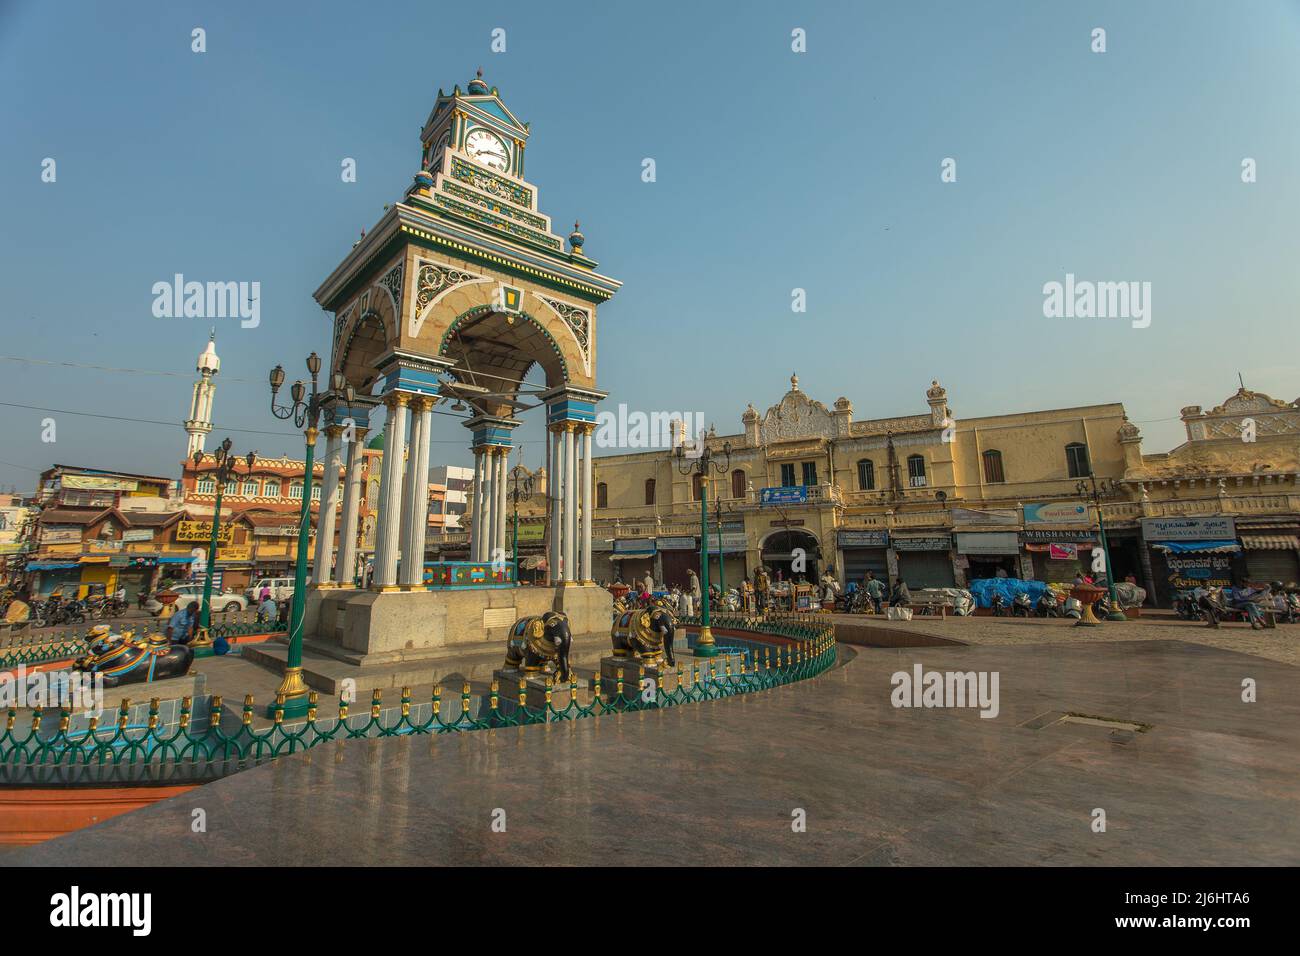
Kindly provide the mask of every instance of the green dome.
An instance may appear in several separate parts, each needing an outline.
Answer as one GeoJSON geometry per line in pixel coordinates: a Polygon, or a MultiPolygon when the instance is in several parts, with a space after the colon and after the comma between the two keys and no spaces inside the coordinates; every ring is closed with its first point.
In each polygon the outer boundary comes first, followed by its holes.
{"type": "Polygon", "coordinates": [[[373,438],[368,442],[366,447],[369,449],[381,451],[384,449],[384,435],[382,431],[373,438]]]}

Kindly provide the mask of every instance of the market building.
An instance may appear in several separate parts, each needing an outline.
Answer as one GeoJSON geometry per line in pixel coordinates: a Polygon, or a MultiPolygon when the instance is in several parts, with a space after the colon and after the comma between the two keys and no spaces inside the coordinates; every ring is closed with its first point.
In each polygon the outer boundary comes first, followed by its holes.
{"type": "Polygon", "coordinates": [[[701,480],[708,480],[710,579],[734,585],[762,564],[787,579],[802,573],[811,582],[829,567],[842,582],[860,582],[868,569],[885,581],[905,580],[911,588],[959,586],[977,578],[999,576],[1070,582],[1077,573],[1094,573],[1100,541],[1092,488],[1096,484],[1115,577],[1139,582],[1163,606],[1180,582],[1221,579],[1233,568],[1256,579],[1296,581],[1297,567],[1296,435],[1300,433],[1300,408],[1244,390],[1211,412],[1183,409],[1189,441],[1166,454],[1143,456],[1140,433],[1119,402],[964,419],[952,412],[947,391],[936,381],[925,392],[925,411],[856,421],[852,401],[841,396],[830,407],[806,395],[792,375],[790,390],[763,414],[751,405],[741,414],[742,431],[704,437],[716,461],[730,444],[726,474],[683,476],[669,448],[596,458],[596,565],[605,580],[638,580],[649,572],[659,584],[685,585],[687,570],[699,568],[701,480]],[[1242,421],[1253,416],[1252,441],[1242,441],[1242,421]]]}

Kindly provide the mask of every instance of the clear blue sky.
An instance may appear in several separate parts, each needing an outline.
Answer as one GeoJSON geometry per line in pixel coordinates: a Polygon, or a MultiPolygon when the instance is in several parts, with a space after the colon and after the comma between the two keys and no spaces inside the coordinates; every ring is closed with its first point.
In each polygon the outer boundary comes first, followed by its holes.
{"type": "MultiPolygon", "coordinates": [[[[924,387],[939,377],[959,417],[1119,400],[1143,426],[1148,453],[1178,442],[1180,406],[1221,402],[1244,373],[1248,385],[1289,401],[1300,393],[1294,355],[1298,293],[1300,9],[1291,2],[1016,2],[517,4],[182,2],[0,3],[0,266],[4,355],[180,373],[171,377],[0,362],[0,401],[179,423],[186,413],[193,366],[209,322],[153,318],[151,284],[171,277],[262,282],[260,328],[218,327],[223,372],[217,398],[217,439],[234,427],[277,434],[232,433],[239,449],[298,453],[301,444],[266,412],[266,369],[280,361],[294,374],[308,350],[327,351],[329,322],[310,294],[418,169],[418,131],[440,86],[464,85],[479,65],[517,116],[532,122],[528,173],[558,227],[581,217],[589,254],[626,286],[600,313],[599,383],[631,408],[699,410],[730,432],[748,400],[761,410],[781,396],[793,369],[813,398],[851,397],[858,418],[924,411],[924,387]],[[1153,322],[1043,318],[1041,286],[1070,272],[1082,278],[1152,282],[1153,322]],[[340,182],[341,158],[357,158],[359,182],[340,182]],[[1242,157],[1258,160],[1258,183],[1240,182],[1242,157]],[[958,182],[939,183],[942,158],[957,159],[958,182]],[[807,289],[808,313],[790,312],[792,288],[807,289]],[[1090,30],[1106,28],[1108,52],[1090,52],[1090,30]],[[58,183],[40,182],[43,158],[57,159],[58,183]],[[193,27],[207,29],[207,53],[190,52],[193,27]],[[507,53],[490,53],[491,30],[507,30],[507,53]],[[807,53],[790,52],[792,28],[807,30],[807,53]],[[641,182],[642,158],[656,159],[658,182],[641,182]]],[[[181,429],[57,414],[57,443],[41,443],[42,412],[0,406],[0,484],[31,489],[36,471],[55,461],[174,475],[185,445],[181,429]]],[[[462,427],[442,418],[433,461],[469,463],[462,427]]],[[[542,458],[537,427],[520,429],[530,466],[542,458]]]]}

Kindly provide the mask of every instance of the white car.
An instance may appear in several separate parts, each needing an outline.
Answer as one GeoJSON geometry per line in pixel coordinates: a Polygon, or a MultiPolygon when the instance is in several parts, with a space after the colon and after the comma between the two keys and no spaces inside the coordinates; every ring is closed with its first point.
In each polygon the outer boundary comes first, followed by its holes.
{"type": "Polygon", "coordinates": [[[294,592],[294,579],[290,577],[279,577],[277,578],[264,578],[255,581],[243,592],[249,603],[256,605],[260,602],[259,598],[263,587],[269,588],[272,600],[277,602],[290,599],[294,592]]]}
{"type": "MultiPolygon", "coordinates": [[[[250,603],[243,595],[233,592],[224,590],[219,592],[214,589],[211,598],[211,607],[214,612],[233,612],[246,610],[250,603]]],[[[163,590],[180,595],[175,603],[176,607],[183,607],[191,601],[196,601],[202,604],[204,586],[200,584],[182,584],[169,587],[163,590]]]]}

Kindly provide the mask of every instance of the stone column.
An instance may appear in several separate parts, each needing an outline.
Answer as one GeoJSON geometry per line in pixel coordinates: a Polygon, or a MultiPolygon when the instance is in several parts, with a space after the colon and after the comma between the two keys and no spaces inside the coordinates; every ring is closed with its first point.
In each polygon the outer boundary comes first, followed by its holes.
{"type": "Polygon", "coordinates": [[[433,403],[431,399],[421,397],[412,403],[412,420],[414,436],[411,446],[411,463],[408,472],[408,483],[415,486],[411,496],[411,506],[408,536],[406,540],[404,553],[408,555],[405,565],[407,572],[403,577],[402,584],[414,587],[423,587],[424,554],[428,523],[428,476],[433,403]]]}
{"type": "Polygon", "coordinates": [[[495,553],[504,554],[508,547],[509,541],[507,506],[508,496],[507,487],[508,479],[509,447],[504,447],[499,450],[498,461],[498,473],[496,510],[498,517],[497,527],[498,531],[495,547],[499,550],[495,553]]]}
{"type": "Polygon", "coordinates": [[[496,469],[495,446],[484,446],[483,455],[484,484],[483,491],[482,542],[480,555],[477,560],[481,562],[492,562],[496,528],[496,469]]]}
{"type": "Polygon", "coordinates": [[[326,427],[327,442],[325,451],[321,501],[318,516],[312,582],[319,587],[330,582],[337,508],[340,497],[339,473],[340,469],[339,455],[343,430],[342,426],[333,424],[326,427]]]}
{"type": "Polygon", "coordinates": [[[405,424],[404,413],[408,400],[406,393],[392,392],[386,399],[388,413],[384,437],[384,456],[376,540],[376,553],[373,586],[378,589],[393,588],[397,585],[398,539],[400,530],[403,475],[402,459],[405,442],[405,424]]]}
{"type": "Polygon", "coordinates": [[[486,481],[485,476],[486,463],[484,448],[473,448],[475,459],[475,469],[473,483],[473,512],[471,522],[471,543],[470,560],[477,562],[482,560],[483,549],[486,481]]]}
{"type": "Polygon", "coordinates": [[[399,566],[398,583],[405,583],[407,575],[406,548],[409,538],[417,483],[414,470],[416,445],[419,440],[418,429],[420,423],[415,410],[415,403],[419,401],[418,396],[410,396],[410,413],[406,420],[407,448],[400,461],[402,467],[403,479],[401,505],[401,517],[398,540],[399,566]]]}
{"type": "Polygon", "coordinates": [[[593,584],[595,578],[592,562],[592,548],[594,495],[592,449],[592,437],[595,424],[587,424],[583,429],[582,439],[583,451],[581,554],[581,563],[582,579],[584,583],[593,584]]]}
{"type": "Polygon", "coordinates": [[[577,571],[578,557],[576,545],[577,536],[576,447],[573,422],[566,422],[563,433],[564,451],[565,482],[563,508],[564,515],[563,578],[565,585],[577,581],[577,571]]]}
{"type": "Polygon", "coordinates": [[[347,445],[346,473],[338,557],[335,567],[335,582],[340,586],[352,586],[355,569],[359,518],[366,429],[356,428],[355,439],[347,445]]]}
{"type": "Polygon", "coordinates": [[[559,584],[561,580],[560,567],[562,559],[562,508],[561,497],[564,485],[564,465],[563,446],[560,428],[553,425],[551,433],[551,455],[552,469],[548,477],[548,492],[550,496],[550,517],[549,528],[550,542],[548,562],[549,566],[549,579],[552,584],[559,584]]]}

